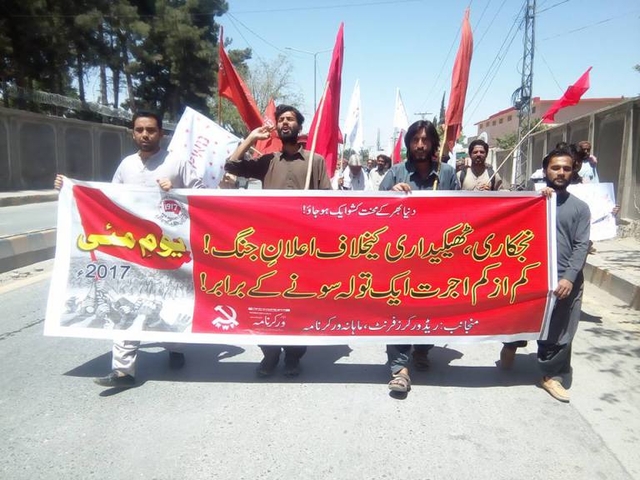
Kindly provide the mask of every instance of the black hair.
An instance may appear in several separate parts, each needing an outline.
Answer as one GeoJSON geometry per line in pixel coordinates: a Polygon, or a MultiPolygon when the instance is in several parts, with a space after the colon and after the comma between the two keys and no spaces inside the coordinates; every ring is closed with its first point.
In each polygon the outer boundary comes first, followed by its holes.
{"type": "Polygon", "coordinates": [[[384,165],[390,168],[392,164],[392,160],[389,156],[382,154],[381,154],[376,157],[378,158],[382,158],[384,162],[384,165]]]}
{"type": "Polygon", "coordinates": [[[468,152],[470,156],[473,150],[477,145],[482,146],[486,154],[490,153],[489,152],[489,146],[484,140],[480,139],[476,139],[469,144],[468,151],[468,152]]]}
{"type": "Polygon", "coordinates": [[[440,145],[440,139],[436,127],[431,121],[425,120],[419,120],[410,125],[404,138],[404,142],[407,150],[407,159],[411,158],[410,148],[411,142],[414,136],[424,129],[428,139],[431,144],[430,158],[434,156],[438,150],[440,145]]]}
{"type": "Polygon", "coordinates": [[[275,119],[277,123],[278,119],[283,113],[291,111],[295,114],[297,122],[301,127],[304,122],[304,117],[298,109],[290,105],[283,104],[276,106],[275,119]]]}
{"type": "Polygon", "coordinates": [[[159,130],[162,130],[162,117],[156,113],[151,111],[139,110],[133,116],[132,121],[132,125],[135,125],[135,121],[139,118],[153,118],[156,120],[159,130]]]}
{"type": "Polygon", "coordinates": [[[576,166],[576,162],[577,158],[573,149],[570,146],[566,147],[556,148],[547,154],[544,158],[542,163],[542,167],[545,171],[547,169],[550,162],[553,158],[561,156],[569,156],[572,160],[572,164],[575,171],[576,166]]]}

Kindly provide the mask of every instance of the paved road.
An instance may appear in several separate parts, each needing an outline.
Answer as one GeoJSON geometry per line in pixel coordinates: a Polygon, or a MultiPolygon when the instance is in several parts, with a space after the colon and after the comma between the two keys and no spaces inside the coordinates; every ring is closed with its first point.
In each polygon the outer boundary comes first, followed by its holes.
{"type": "Polygon", "coordinates": [[[57,202],[45,202],[14,206],[0,207],[0,237],[21,234],[32,231],[55,228],[57,224],[57,202]]]}
{"type": "Polygon", "coordinates": [[[42,332],[51,261],[25,270],[0,275],[0,360],[3,366],[0,381],[0,479],[104,479],[111,478],[162,479],[483,479],[640,479],[640,462],[637,453],[640,430],[640,324],[637,313],[602,291],[589,286],[580,330],[574,346],[574,379],[572,404],[561,404],[533,385],[537,379],[533,348],[522,350],[511,373],[500,372],[494,365],[500,345],[488,344],[434,349],[431,372],[414,376],[415,387],[406,400],[391,399],[386,390],[387,373],[383,346],[312,348],[304,361],[304,375],[294,382],[279,375],[268,381],[257,381],[253,372],[260,355],[257,347],[187,345],[187,366],[177,374],[166,370],[167,354],[157,346],[145,346],[140,359],[140,387],[110,395],[89,380],[109,371],[110,345],[107,341],[43,337],[42,332]]]}

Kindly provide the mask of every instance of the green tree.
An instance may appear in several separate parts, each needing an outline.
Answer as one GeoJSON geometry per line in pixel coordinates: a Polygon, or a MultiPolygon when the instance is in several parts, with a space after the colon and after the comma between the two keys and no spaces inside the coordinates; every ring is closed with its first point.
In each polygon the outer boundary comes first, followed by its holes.
{"type": "Polygon", "coordinates": [[[445,100],[446,90],[443,94],[441,103],[439,120],[438,125],[444,125],[445,121],[446,112],[445,109],[445,100]]]}
{"type": "Polygon", "coordinates": [[[226,12],[228,8],[226,1],[220,0],[155,0],[152,10],[155,15],[151,17],[149,34],[135,51],[139,62],[134,69],[134,77],[138,82],[135,88],[135,100],[162,112],[171,120],[176,120],[187,104],[198,111],[208,110],[208,100],[215,91],[217,66],[215,51],[218,40],[218,27],[213,18],[226,12]]]}
{"type": "MultiPolygon", "coordinates": [[[[60,0],[3,0],[3,10],[10,13],[2,17],[1,25],[0,46],[2,57],[0,61],[3,85],[10,85],[30,89],[40,89],[63,94],[71,92],[71,77],[69,69],[67,35],[66,27],[62,19],[64,1],[60,0]]],[[[20,106],[25,106],[23,101],[19,101],[20,106]]]]}

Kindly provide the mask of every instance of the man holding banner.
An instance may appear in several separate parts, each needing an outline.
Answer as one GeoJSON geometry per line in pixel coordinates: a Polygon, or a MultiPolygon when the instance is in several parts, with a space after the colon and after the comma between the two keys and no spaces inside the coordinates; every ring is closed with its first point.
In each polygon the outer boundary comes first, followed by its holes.
{"type": "MultiPolygon", "coordinates": [[[[570,398],[563,384],[571,375],[571,345],[579,324],[584,279],[582,271],[586,261],[589,242],[590,224],[590,213],[587,204],[567,191],[576,166],[573,153],[567,148],[559,148],[550,152],[543,160],[543,169],[547,186],[542,192],[549,198],[555,191],[557,204],[556,217],[557,264],[558,285],[554,292],[557,300],[551,317],[547,339],[538,342],[538,363],[543,377],[539,385],[553,397],[562,402],[569,402],[570,398]]],[[[501,351],[501,362],[505,368],[509,368],[513,362],[519,343],[506,343],[501,351]]]]}
{"type": "MultiPolygon", "coordinates": [[[[187,159],[173,155],[160,147],[163,134],[161,117],[155,113],[139,111],[133,117],[133,140],[139,150],[134,154],[124,158],[116,170],[112,183],[131,184],[151,187],[158,186],[165,192],[173,188],[204,188],[201,180],[187,159]]],[[[94,379],[95,383],[101,386],[115,388],[126,388],[134,385],[138,350],[140,345],[139,341],[120,340],[114,342],[112,350],[112,371],[106,376],[94,379]]],[[[176,344],[165,344],[169,354],[169,368],[182,368],[185,362],[184,353],[177,351],[176,344]]],[[[59,175],[55,178],[54,187],[59,190],[62,186],[63,177],[59,175]]],[[[141,305],[141,310],[149,307],[141,305]]]]}
{"type": "MultiPolygon", "coordinates": [[[[441,164],[434,159],[440,145],[440,140],[434,124],[429,121],[420,120],[412,124],[408,129],[404,139],[407,150],[407,160],[392,167],[387,173],[381,182],[379,190],[384,191],[393,190],[409,193],[413,190],[460,190],[454,168],[445,163],[441,164]]],[[[392,379],[388,385],[391,391],[405,393],[409,391],[411,387],[408,365],[412,345],[387,345],[388,360],[391,370],[392,379]]],[[[434,345],[415,345],[413,356],[414,364],[418,370],[425,370],[429,367],[428,352],[434,345]]]]}
{"type": "MultiPolygon", "coordinates": [[[[312,162],[310,189],[331,190],[331,183],[326,171],[324,157],[314,154],[312,159],[309,151],[300,147],[297,140],[304,121],[303,115],[294,107],[287,105],[279,105],[276,109],[276,130],[283,145],[282,151],[263,155],[255,159],[245,157],[249,150],[257,141],[269,138],[272,128],[263,126],[253,130],[231,155],[224,168],[228,173],[249,178],[255,178],[262,181],[264,189],[303,190],[305,185],[309,162],[312,162]]],[[[299,374],[299,363],[306,350],[307,346],[285,346],[261,345],[264,357],[257,370],[258,375],[264,377],[272,375],[277,367],[283,349],[285,353],[285,376],[295,376],[299,374]]]]}

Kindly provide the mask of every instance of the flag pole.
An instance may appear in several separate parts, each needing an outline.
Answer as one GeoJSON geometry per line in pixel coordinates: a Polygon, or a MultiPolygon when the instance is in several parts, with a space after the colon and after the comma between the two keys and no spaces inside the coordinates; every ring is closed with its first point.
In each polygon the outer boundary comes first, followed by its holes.
{"type": "Polygon", "coordinates": [[[543,122],[544,118],[542,118],[528,131],[505,158],[499,166],[495,169],[494,174],[490,177],[489,182],[491,182],[497,173],[499,169],[503,167],[507,160],[515,153],[525,140],[527,140],[533,131],[543,122]]]}
{"type": "Polygon", "coordinates": [[[443,141],[442,141],[440,149],[438,158],[437,175],[436,179],[434,182],[433,191],[437,190],[438,182],[443,155],[444,149],[446,147],[448,127],[447,124],[443,124],[444,128],[443,141]]]}
{"type": "Polygon", "coordinates": [[[313,133],[313,139],[310,151],[309,162],[307,168],[307,173],[306,177],[304,190],[309,190],[311,178],[313,159],[315,152],[316,148],[317,136],[318,132],[322,119],[323,109],[326,97],[327,90],[329,83],[327,80],[320,103],[317,110],[318,114],[317,121],[315,125],[315,130],[313,133]]]}

